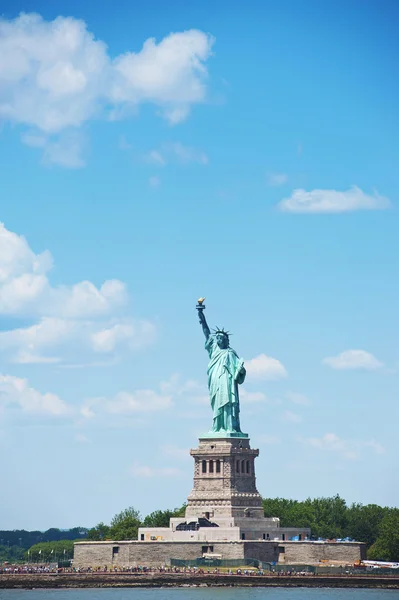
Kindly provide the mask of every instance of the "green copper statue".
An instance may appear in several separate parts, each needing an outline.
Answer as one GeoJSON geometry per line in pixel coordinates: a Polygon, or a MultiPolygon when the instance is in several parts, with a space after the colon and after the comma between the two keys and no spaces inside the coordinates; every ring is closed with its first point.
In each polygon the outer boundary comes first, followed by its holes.
{"type": "Polygon", "coordinates": [[[200,322],[206,339],[205,347],[208,352],[210,360],[207,371],[208,377],[208,385],[211,405],[213,412],[213,421],[212,430],[204,437],[249,437],[241,432],[239,418],[240,411],[238,385],[244,382],[246,374],[243,361],[229,345],[229,333],[223,329],[217,328],[212,334],[209,328],[204,315],[205,306],[203,303],[205,298],[199,298],[197,308],[200,322]]]}

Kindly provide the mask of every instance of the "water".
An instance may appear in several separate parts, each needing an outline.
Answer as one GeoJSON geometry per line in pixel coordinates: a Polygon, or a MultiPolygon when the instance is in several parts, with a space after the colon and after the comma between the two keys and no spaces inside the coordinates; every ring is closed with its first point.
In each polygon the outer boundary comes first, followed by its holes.
{"type": "Polygon", "coordinates": [[[273,589],[265,588],[180,588],[178,589],[75,589],[61,590],[0,590],[0,600],[399,600],[399,590],[349,589],[281,588],[273,589]]]}

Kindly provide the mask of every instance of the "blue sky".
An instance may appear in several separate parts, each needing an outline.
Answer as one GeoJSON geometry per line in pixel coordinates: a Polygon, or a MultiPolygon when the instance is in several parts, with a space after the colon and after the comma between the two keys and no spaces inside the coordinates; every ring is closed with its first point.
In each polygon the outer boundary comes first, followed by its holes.
{"type": "Polygon", "coordinates": [[[0,26],[0,222],[0,451],[1,493],[0,529],[91,526],[132,504],[145,515],[155,509],[181,505],[192,488],[192,463],[188,452],[212,421],[206,387],[207,357],[195,309],[196,298],[205,295],[209,325],[225,326],[234,333],[231,344],[246,361],[247,375],[241,394],[241,424],[261,453],[257,463],[258,490],[265,496],[303,497],[340,494],[349,501],[397,505],[398,405],[398,187],[399,151],[398,4],[388,1],[219,2],[159,1],[103,3],[88,2],[48,3],[30,0],[20,4],[3,2],[0,26]]]}

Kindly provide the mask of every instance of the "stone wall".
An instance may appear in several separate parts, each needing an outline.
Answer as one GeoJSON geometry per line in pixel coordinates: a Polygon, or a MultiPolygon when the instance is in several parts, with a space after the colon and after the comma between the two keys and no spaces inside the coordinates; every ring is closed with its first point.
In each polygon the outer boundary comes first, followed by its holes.
{"type": "Polygon", "coordinates": [[[265,542],[261,541],[257,542],[253,541],[247,541],[243,542],[244,548],[244,557],[247,559],[255,559],[259,560],[263,562],[268,562],[272,563],[278,561],[279,551],[278,552],[279,543],[271,541],[272,542],[267,541],[265,542]]]}
{"type": "Polygon", "coordinates": [[[114,565],[121,566],[136,565],[158,566],[170,563],[170,558],[192,560],[202,557],[204,546],[209,546],[207,551],[220,555],[224,559],[234,559],[249,558],[256,559],[266,562],[276,562],[288,564],[319,564],[321,560],[331,560],[338,561],[344,564],[352,564],[356,561],[365,557],[365,544],[356,542],[346,543],[334,542],[284,542],[266,541],[206,542],[149,542],[124,541],[120,542],[75,542],[74,566],[109,566],[114,565]]]}
{"type": "Polygon", "coordinates": [[[245,511],[250,510],[253,516],[263,517],[262,499],[256,488],[255,467],[255,458],[259,455],[259,450],[250,448],[248,438],[208,438],[200,439],[198,449],[193,449],[189,452],[194,458],[194,484],[193,489],[189,496],[186,511],[186,520],[204,516],[217,521],[217,517],[227,517],[231,516],[246,517],[245,511]]]}
{"type": "Polygon", "coordinates": [[[287,564],[317,564],[322,560],[339,561],[345,564],[353,564],[358,560],[365,558],[366,552],[366,547],[364,543],[360,542],[279,542],[280,549],[284,549],[285,553],[280,552],[280,562],[287,564]]]}
{"type": "MultiPolygon", "coordinates": [[[[74,566],[79,567],[112,565],[125,566],[135,566],[139,565],[154,566],[170,564],[170,558],[192,560],[202,557],[204,545],[208,547],[208,543],[198,542],[144,542],[131,541],[127,542],[75,542],[74,561],[74,566]]],[[[244,557],[244,547],[242,542],[212,542],[213,553],[222,555],[224,559],[239,559],[244,557]]]]}

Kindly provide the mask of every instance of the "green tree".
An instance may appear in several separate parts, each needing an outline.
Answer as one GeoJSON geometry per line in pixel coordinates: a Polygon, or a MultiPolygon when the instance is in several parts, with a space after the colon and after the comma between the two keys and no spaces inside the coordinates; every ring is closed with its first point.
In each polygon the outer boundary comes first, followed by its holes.
{"type": "Polygon", "coordinates": [[[368,558],[375,560],[399,561],[399,509],[395,508],[389,510],[382,520],[379,529],[379,536],[374,544],[370,548],[368,552],[368,558]]]}
{"type": "Polygon", "coordinates": [[[380,525],[384,517],[390,509],[373,504],[363,506],[362,504],[352,504],[348,510],[348,536],[356,540],[365,542],[368,548],[375,543],[379,535],[380,525]]]}
{"type": "Polygon", "coordinates": [[[347,524],[348,520],[347,511],[347,506],[345,500],[338,495],[333,497],[309,499],[304,502],[313,509],[313,517],[312,534],[316,537],[321,537],[327,539],[333,539],[346,537],[347,524]]]}
{"type": "Polygon", "coordinates": [[[24,548],[20,546],[12,545],[13,546],[6,545],[0,545],[0,564],[3,562],[17,563],[23,561],[24,555],[24,548]]]}
{"type": "Polygon", "coordinates": [[[146,516],[143,522],[143,527],[169,527],[170,518],[177,517],[184,517],[186,505],[185,504],[180,508],[161,510],[157,510],[153,512],[146,516]]]}
{"type": "Polygon", "coordinates": [[[94,541],[100,541],[108,539],[110,539],[110,527],[102,522],[101,522],[94,527],[88,530],[87,537],[87,539],[94,541]]]}
{"type": "Polygon", "coordinates": [[[294,507],[299,504],[298,501],[289,499],[279,498],[264,498],[262,502],[263,506],[264,512],[265,517],[278,517],[280,520],[280,524],[282,527],[295,526],[293,522],[293,513],[294,507]]]}
{"type": "Polygon", "coordinates": [[[69,559],[73,557],[74,544],[74,540],[56,540],[58,541],[42,542],[34,545],[25,552],[24,559],[33,562],[56,562],[65,559],[69,559]]]}
{"type": "Polygon", "coordinates": [[[337,538],[346,537],[348,517],[348,509],[345,501],[338,495],[330,498],[324,498],[308,499],[302,502],[295,500],[281,498],[267,499],[263,499],[263,503],[264,513],[266,517],[270,517],[275,516],[280,518],[280,523],[282,527],[310,527],[312,531],[312,536],[332,539],[337,538]]]}
{"type": "Polygon", "coordinates": [[[117,514],[113,518],[111,522],[109,534],[112,540],[124,540],[137,539],[138,529],[141,525],[141,513],[131,506],[117,514]]]}

